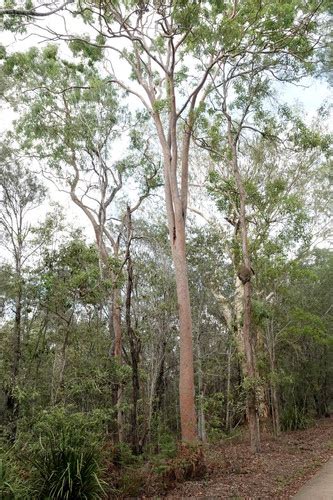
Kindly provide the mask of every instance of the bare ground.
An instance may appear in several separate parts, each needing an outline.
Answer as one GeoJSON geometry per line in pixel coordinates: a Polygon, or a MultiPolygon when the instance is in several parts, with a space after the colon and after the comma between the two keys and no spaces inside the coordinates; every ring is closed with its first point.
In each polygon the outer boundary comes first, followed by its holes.
{"type": "Polygon", "coordinates": [[[203,480],[184,482],[168,493],[167,498],[201,498],[256,499],[272,498],[279,499],[287,499],[293,496],[307,480],[315,474],[322,464],[326,462],[333,454],[333,418],[318,420],[313,427],[305,430],[285,433],[276,440],[267,434],[263,436],[261,453],[257,455],[250,452],[249,443],[244,440],[237,442],[232,442],[207,447],[205,454],[206,458],[207,473],[203,480]]]}

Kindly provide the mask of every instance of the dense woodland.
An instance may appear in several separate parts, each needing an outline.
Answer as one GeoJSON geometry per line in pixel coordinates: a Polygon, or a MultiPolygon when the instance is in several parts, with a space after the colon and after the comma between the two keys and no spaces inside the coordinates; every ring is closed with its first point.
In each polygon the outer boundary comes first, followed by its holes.
{"type": "Polygon", "coordinates": [[[253,453],[260,453],[262,431],[278,437],[283,432],[306,428],[318,418],[328,417],[332,409],[333,355],[331,284],[333,280],[332,252],[329,248],[330,171],[332,167],[329,100],[313,97],[316,106],[302,100],[303,87],[328,89],[332,79],[332,40],[329,30],[331,15],[329,3],[317,0],[115,1],[91,0],[39,2],[6,0],[0,9],[2,28],[0,52],[0,102],[1,106],[0,181],[1,205],[0,318],[0,498],[105,498],[140,495],[146,477],[141,468],[149,466],[157,481],[184,469],[184,478],[203,471],[204,448],[242,433],[253,453]],[[287,99],[290,92],[301,100],[287,99]]]}

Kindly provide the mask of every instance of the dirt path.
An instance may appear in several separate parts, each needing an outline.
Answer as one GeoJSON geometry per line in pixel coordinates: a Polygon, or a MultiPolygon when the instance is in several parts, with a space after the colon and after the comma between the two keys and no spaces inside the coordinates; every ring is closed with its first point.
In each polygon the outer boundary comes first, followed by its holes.
{"type": "MultiPolygon", "coordinates": [[[[249,450],[248,442],[237,442],[211,447],[206,451],[206,459],[209,474],[201,481],[187,481],[168,494],[168,498],[197,498],[260,499],[270,498],[281,499],[288,499],[298,492],[303,484],[332,456],[333,444],[333,418],[318,421],[311,429],[283,434],[279,439],[274,439],[268,436],[264,436],[262,444],[262,452],[258,455],[253,455],[249,450]]],[[[319,496],[312,496],[311,500],[319,499],[319,496]]],[[[333,500],[333,494],[329,499],[333,500]]]]}

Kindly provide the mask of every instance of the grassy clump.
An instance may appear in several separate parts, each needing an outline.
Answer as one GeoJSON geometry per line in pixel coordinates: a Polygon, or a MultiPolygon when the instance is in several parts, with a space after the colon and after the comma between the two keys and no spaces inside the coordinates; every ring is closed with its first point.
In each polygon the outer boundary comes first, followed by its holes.
{"type": "Polygon", "coordinates": [[[281,427],[283,431],[289,431],[300,430],[305,429],[311,425],[312,421],[310,417],[302,410],[295,406],[289,406],[284,408],[281,415],[281,427]]]}
{"type": "Polygon", "coordinates": [[[98,434],[94,432],[94,428],[88,416],[81,413],[72,414],[63,409],[58,409],[44,415],[37,427],[40,439],[30,449],[26,459],[33,466],[30,480],[32,488],[37,492],[36,498],[73,499],[98,499],[104,496],[104,484],[102,480],[101,453],[98,444],[98,434]]]}
{"type": "Polygon", "coordinates": [[[31,498],[31,490],[28,483],[27,478],[25,478],[25,471],[19,467],[19,464],[16,459],[12,448],[5,449],[5,447],[0,447],[0,499],[4,499],[8,500],[17,499],[23,500],[31,498]]]}

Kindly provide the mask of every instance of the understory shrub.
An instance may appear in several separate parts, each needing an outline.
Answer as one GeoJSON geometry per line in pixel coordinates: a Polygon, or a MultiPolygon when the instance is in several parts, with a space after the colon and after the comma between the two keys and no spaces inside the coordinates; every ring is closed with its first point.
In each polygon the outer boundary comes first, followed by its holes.
{"type": "Polygon", "coordinates": [[[289,431],[305,429],[311,424],[312,420],[306,413],[295,405],[293,406],[288,406],[284,408],[281,414],[281,427],[283,431],[289,431]]]}
{"type": "Polygon", "coordinates": [[[206,467],[204,459],[203,447],[199,446],[181,445],[179,449],[176,457],[165,461],[155,466],[155,471],[163,476],[164,482],[169,483],[178,482],[191,479],[197,479],[203,477],[206,471],[206,467]]]}
{"type": "Polygon", "coordinates": [[[68,500],[73,499],[100,499],[104,494],[104,483],[101,478],[103,473],[101,465],[101,446],[98,446],[98,433],[95,427],[95,422],[89,417],[81,413],[72,414],[64,409],[57,409],[44,415],[37,427],[39,438],[30,450],[27,460],[31,463],[33,469],[31,479],[32,485],[37,494],[36,498],[46,499],[47,498],[68,500]]]}
{"type": "Polygon", "coordinates": [[[28,483],[24,478],[24,471],[20,470],[17,462],[14,457],[11,449],[7,450],[0,448],[0,499],[4,499],[8,500],[17,499],[23,500],[32,498],[28,483]]]}

